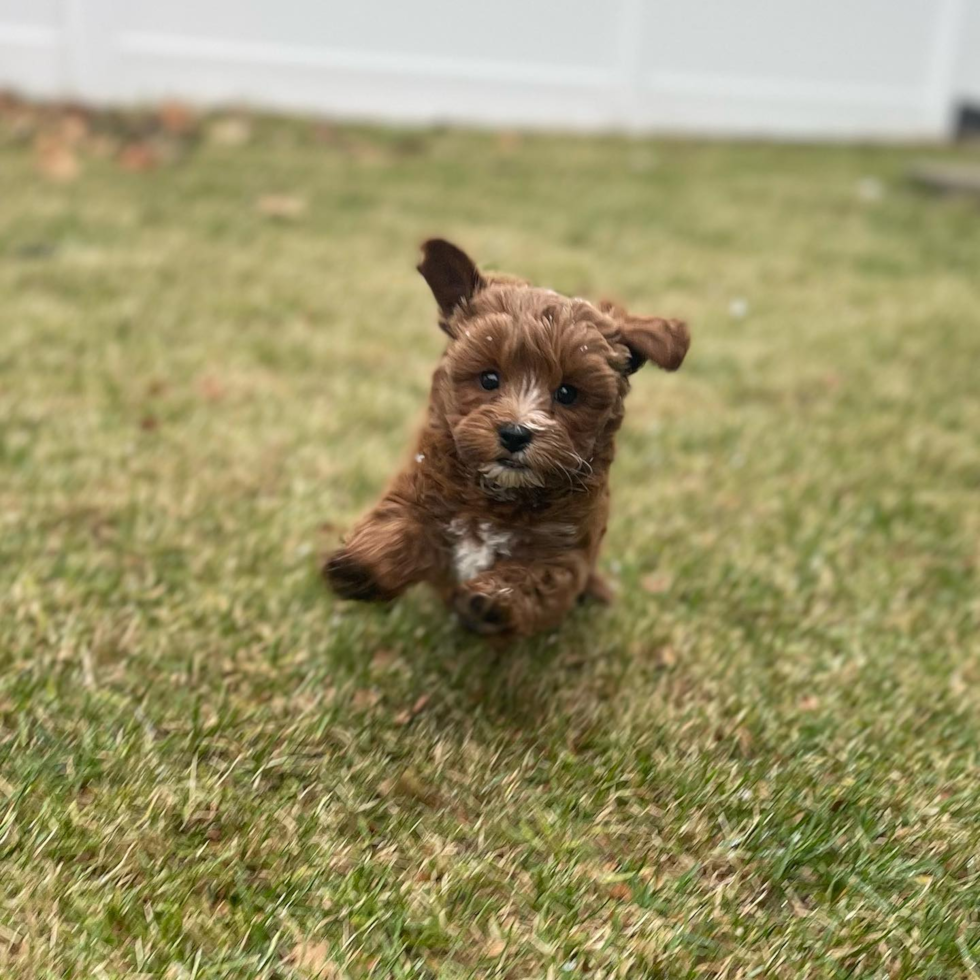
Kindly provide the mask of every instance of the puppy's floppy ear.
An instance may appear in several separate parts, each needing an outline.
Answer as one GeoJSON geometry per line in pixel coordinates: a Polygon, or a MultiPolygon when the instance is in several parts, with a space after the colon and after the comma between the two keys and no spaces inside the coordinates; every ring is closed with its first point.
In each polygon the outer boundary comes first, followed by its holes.
{"type": "Polygon", "coordinates": [[[682,364],[690,345],[690,334],[686,323],[680,320],[652,317],[646,318],[632,317],[622,329],[622,339],[630,351],[631,357],[628,373],[633,373],[649,360],[667,371],[676,371],[682,364]]]}
{"type": "Polygon", "coordinates": [[[440,326],[448,334],[452,334],[447,322],[457,306],[467,301],[486,284],[475,264],[461,249],[449,242],[441,239],[430,239],[422,244],[422,260],[417,268],[428,284],[438,304],[440,312],[440,326]]]}
{"type": "Polygon", "coordinates": [[[632,374],[650,360],[666,371],[676,371],[682,364],[690,345],[690,334],[686,323],[682,320],[634,316],[613,303],[605,302],[601,304],[601,310],[614,319],[619,329],[618,341],[627,347],[630,353],[630,360],[626,369],[626,374],[632,374]]]}

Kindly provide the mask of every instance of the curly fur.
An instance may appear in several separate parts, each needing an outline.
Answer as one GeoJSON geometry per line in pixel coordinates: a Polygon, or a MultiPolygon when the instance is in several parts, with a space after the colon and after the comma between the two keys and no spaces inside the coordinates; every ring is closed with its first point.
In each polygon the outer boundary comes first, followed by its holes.
{"type": "Polygon", "coordinates": [[[608,476],[631,374],[648,361],[672,372],[681,365],[690,343],[686,325],[677,320],[633,316],[617,305],[569,298],[511,277],[483,275],[464,252],[441,239],[425,242],[420,269],[439,306],[439,324],[450,340],[433,376],[428,412],[411,461],[395,477],[381,501],[353,527],[342,548],[327,559],[323,573],[338,596],[365,601],[389,601],[417,582],[431,583],[468,628],[487,635],[527,635],[556,626],[577,600],[587,594],[606,600],[610,594],[594,569],[609,510],[608,476]],[[499,431],[505,425],[521,425],[532,435],[529,443],[514,453],[505,449],[499,431]],[[578,394],[572,405],[560,404],[554,396],[560,385],[573,385],[578,394]],[[487,370],[497,372],[499,387],[487,391],[480,379],[487,370]]]}

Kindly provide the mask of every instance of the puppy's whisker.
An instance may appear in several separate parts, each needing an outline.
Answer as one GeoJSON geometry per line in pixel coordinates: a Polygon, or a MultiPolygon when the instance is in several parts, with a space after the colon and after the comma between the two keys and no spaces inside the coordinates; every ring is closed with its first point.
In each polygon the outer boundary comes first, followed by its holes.
{"type": "Polygon", "coordinates": [[[566,454],[574,461],[574,470],[566,467],[559,463],[558,467],[568,476],[573,489],[581,492],[588,491],[587,478],[593,476],[593,468],[590,463],[578,454],[572,451],[566,454]]]}
{"type": "Polygon", "coordinates": [[[567,478],[571,492],[583,492],[587,490],[586,486],[575,471],[561,464],[556,462],[556,468],[567,478]]]}

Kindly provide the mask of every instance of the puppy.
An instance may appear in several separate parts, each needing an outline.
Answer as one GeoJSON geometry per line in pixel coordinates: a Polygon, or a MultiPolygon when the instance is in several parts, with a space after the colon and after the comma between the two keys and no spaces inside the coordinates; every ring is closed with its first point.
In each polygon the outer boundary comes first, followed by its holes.
{"type": "Polygon", "coordinates": [[[509,276],[484,275],[464,252],[445,240],[427,240],[418,269],[433,292],[448,344],[433,377],[427,416],[411,462],[397,474],[384,496],[351,530],[342,548],[329,557],[322,571],[337,596],[362,601],[390,601],[419,581],[433,585],[467,628],[484,635],[524,636],[555,627],[580,598],[590,595],[606,601],[610,594],[595,568],[609,509],[608,475],[631,375],[649,361],[670,372],[680,367],[689,347],[689,330],[681,321],[635,316],[613,304],[566,297],[509,276]]]}

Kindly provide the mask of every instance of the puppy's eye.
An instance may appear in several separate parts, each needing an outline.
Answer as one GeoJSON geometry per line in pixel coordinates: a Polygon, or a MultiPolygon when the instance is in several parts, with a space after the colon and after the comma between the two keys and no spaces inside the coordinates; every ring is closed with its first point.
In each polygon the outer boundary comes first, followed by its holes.
{"type": "Polygon", "coordinates": [[[500,383],[499,375],[496,371],[488,370],[481,373],[480,378],[480,382],[482,387],[487,390],[493,390],[498,388],[500,383]]]}
{"type": "Polygon", "coordinates": [[[570,405],[577,399],[578,393],[577,389],[571,385],[563,384],[554,391],[554,399],[561,404],[566,405],[570,405]]]}

